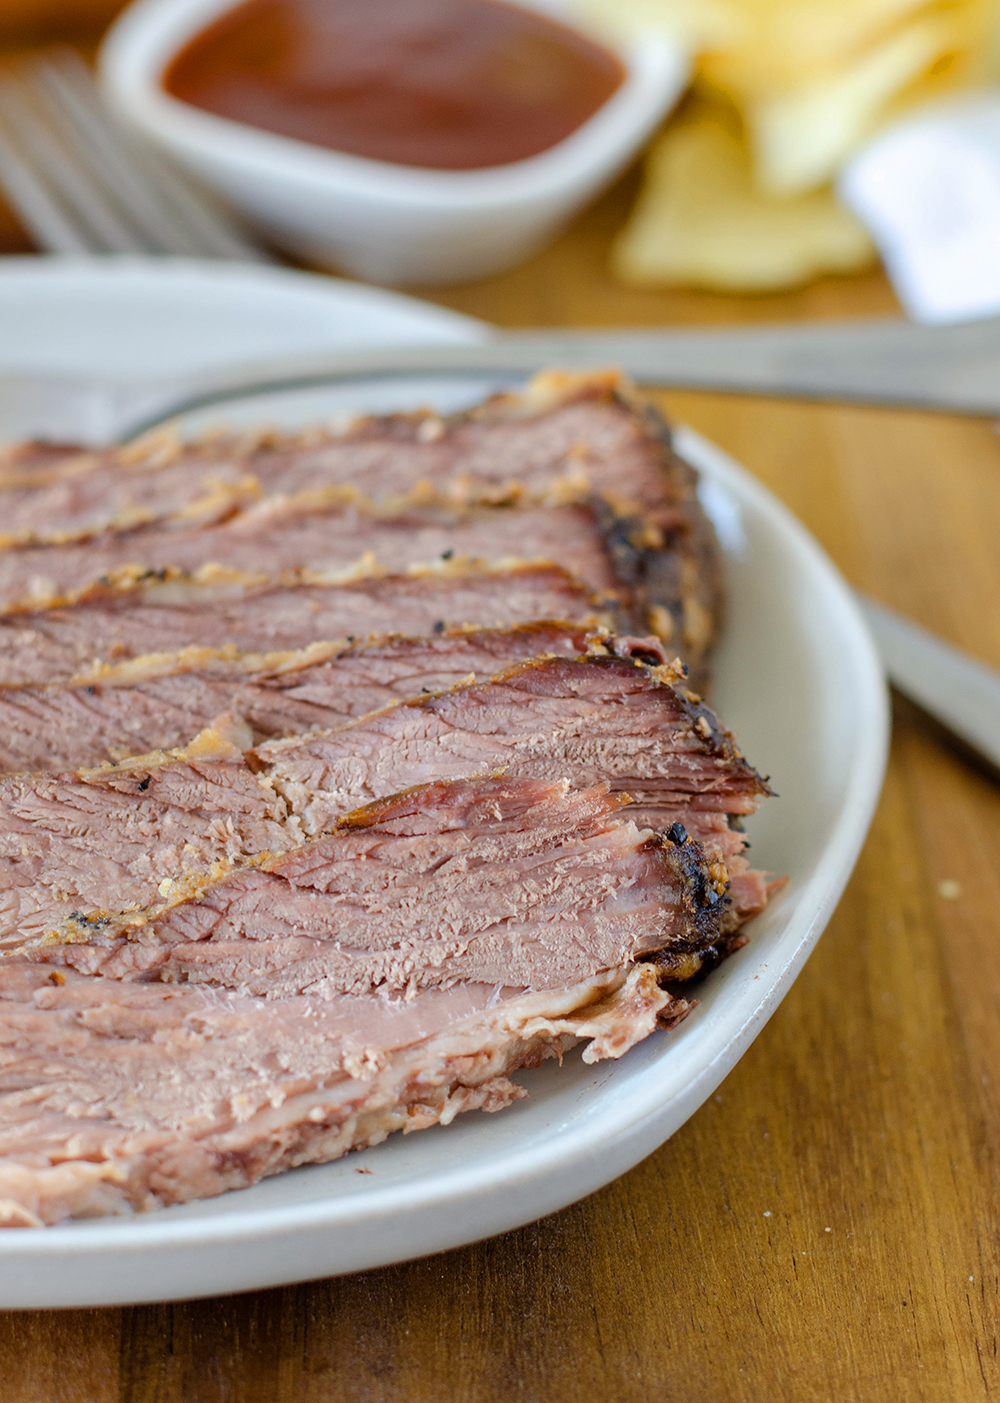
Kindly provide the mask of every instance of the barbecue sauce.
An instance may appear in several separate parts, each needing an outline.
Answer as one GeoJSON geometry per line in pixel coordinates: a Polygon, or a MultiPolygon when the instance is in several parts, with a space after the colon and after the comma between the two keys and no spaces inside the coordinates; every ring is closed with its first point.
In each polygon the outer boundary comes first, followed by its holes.
{"type": "Polygon", "coordinates": [[[423,168],[462,170],[502,165],[540,153],[561,141],[588,119],[620,85],[625,74],[618,58],[583,35],[543,15],[499,0],[247,0],[196,35],[170,64],[162,82],[171,95],[217,115],[289,137],[363,157],[423,168]]]}

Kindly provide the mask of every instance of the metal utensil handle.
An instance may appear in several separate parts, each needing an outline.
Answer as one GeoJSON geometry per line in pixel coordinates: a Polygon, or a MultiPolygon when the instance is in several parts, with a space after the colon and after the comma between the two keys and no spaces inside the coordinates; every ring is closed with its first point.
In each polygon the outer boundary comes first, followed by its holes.
{"type": "Polygon", "coordinates": [[[861,600],[891,681],[917,704],[1000,771],[1000,673],[950,645],[904,617],[870,599],[861,600]]]}
{"type": "Polygon", "coordinates": [[[169,386],[149,387],[147,399],[128,391],[136,401],[131,433],[167,417],[221,400],[291,387],[404,374],[527,375],[548,364],[574,370],[613,365],[646,384],[874,403],[983,414],[1000,414],[1000,320],[929,329],[898,320],[811,325],[797,324],[720,331],[552,330],[500,333],[482,344],[369,350],[296,357],[287,360],[245,364],[169,386]]]}

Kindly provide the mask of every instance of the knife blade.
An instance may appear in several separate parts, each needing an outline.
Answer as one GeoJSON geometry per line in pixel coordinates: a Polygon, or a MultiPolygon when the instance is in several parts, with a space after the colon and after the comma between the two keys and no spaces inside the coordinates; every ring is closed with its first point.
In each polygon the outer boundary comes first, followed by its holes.
{"type": "Polygon", "coordinates": [[[859,600],[889,678],[895,686],[1000,774],[1000,674],[979,660],[949,644],[902,615],[861,594],[859,600]]]}
{"type": "Polygon", "coordinates": [[[95,447],[133,436],[176,414],[270,390],[412,374],[524,376],[548,364],[574,370],[614,365],[642,384],[681,389],[708,390],[914,408],[981,415],[1000,415],[1000,318],[943,327],[918,326],[899,319],[835,323],[798,323],[717,330],[637,329],[553,329],[495,333],[481,344],[335,352],[242,364],[162,381],[118,380],[66,375],[0,375],[0,435],[10,438],[40,435],[75,439],[95,447]]]}

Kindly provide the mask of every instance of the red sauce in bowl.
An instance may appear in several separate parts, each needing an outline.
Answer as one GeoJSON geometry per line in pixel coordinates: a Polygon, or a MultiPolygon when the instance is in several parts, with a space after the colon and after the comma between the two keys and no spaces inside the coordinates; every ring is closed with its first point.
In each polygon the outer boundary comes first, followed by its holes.
{"type": "Polygon", "coordinates": [[[458,170],[504,165],[542,152],[568,136],[605,103],[625,78],[620,60],[589,38],[539,13],[497,0],[247,0],[196,35],[171,62],[162,80],[169,94],[209,112],[292,138],[368,158],[419,167],[458,170]]]}

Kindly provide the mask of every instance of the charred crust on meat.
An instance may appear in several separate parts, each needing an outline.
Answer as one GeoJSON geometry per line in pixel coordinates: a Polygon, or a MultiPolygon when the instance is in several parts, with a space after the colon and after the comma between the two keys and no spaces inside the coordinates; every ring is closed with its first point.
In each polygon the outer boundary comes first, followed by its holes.
{"type": "Polygon", "coordinates": [[[669,532],[666,547],[675,558],[674,563],[681,566],[686,562],[689,568],[681,573],[675,606],[669,610],[683,631],[677,637],[684,638],[684,597],[688,596],[697,602],[710,624],[710,634],[705,640],[702,664],[697,670],[704,677],[704,661],[718,637],[723,614],[723,589],[721,555],[713,527],[698,498],[698,473],[676,451],[670,426],[653,404],[636,394],[628,384],[620,380],[613,390],[613,398],[637,418],[646,437],[659,447],[665,479],[675,490],[683,525],[669,532]]]}
{"type": "Polygon", "coordinates": [[[152,776],[148,773],[143,779],[138,782],[137,787],[139,791],[145,792],[149,787],[151,782],[152,776]]]}
{"type": "Polygon", "coordinates": [[[718,939],[728,900],[728,873],[721,863],[708,861],[703,846],[685,835],[684,841],[678,843],[664,835],[654,835],[649,841],[650,849],[660,849],[678,881],[683,905],[689,917],[693,937],[682,943],[670,942],[669,952],[700,950],[718,939]]]}
{"type": "Polygon", "coordinates": [[[684,826],[679,822],[674,822],[667,830],[665,835],[670,842],[674,844],[682,844],[686,842],[688,838],[687,832],[684,826]]]}
{"type": "Polygon", "coordinates": [[[593,495],[588,504],[600,529],[614,572],[631,594],[630,620],[654,629],[664,640],[685,652],[698,681],[707,679],[708,656],[717,636],[718,600],[700,597],[700,572],[685,568],[688,528],[659,526],[649,513],[621,515],[608,500],[593,495]],[[692,628],[690,620],[696,616],[706,621],[701,631],[692,628]]]}
{"type": "Polygon", "coordinates": [[[697,948],[681,945],[643,957],[643,962],[655,966],[659,982],[670,992],[688,992],[692,983],[699,983],[733,953],[747,944],[749,938],[742,932],[723,933],[714,943],[697,948]]]}
{"type": "Polygon", "coordinates": [[[77,910],[70,913],[66,919],[87,930],[102,930],[112,924],[112,918],[108,916],[102,916],[96,913],[89,913],[77,910]]]}

